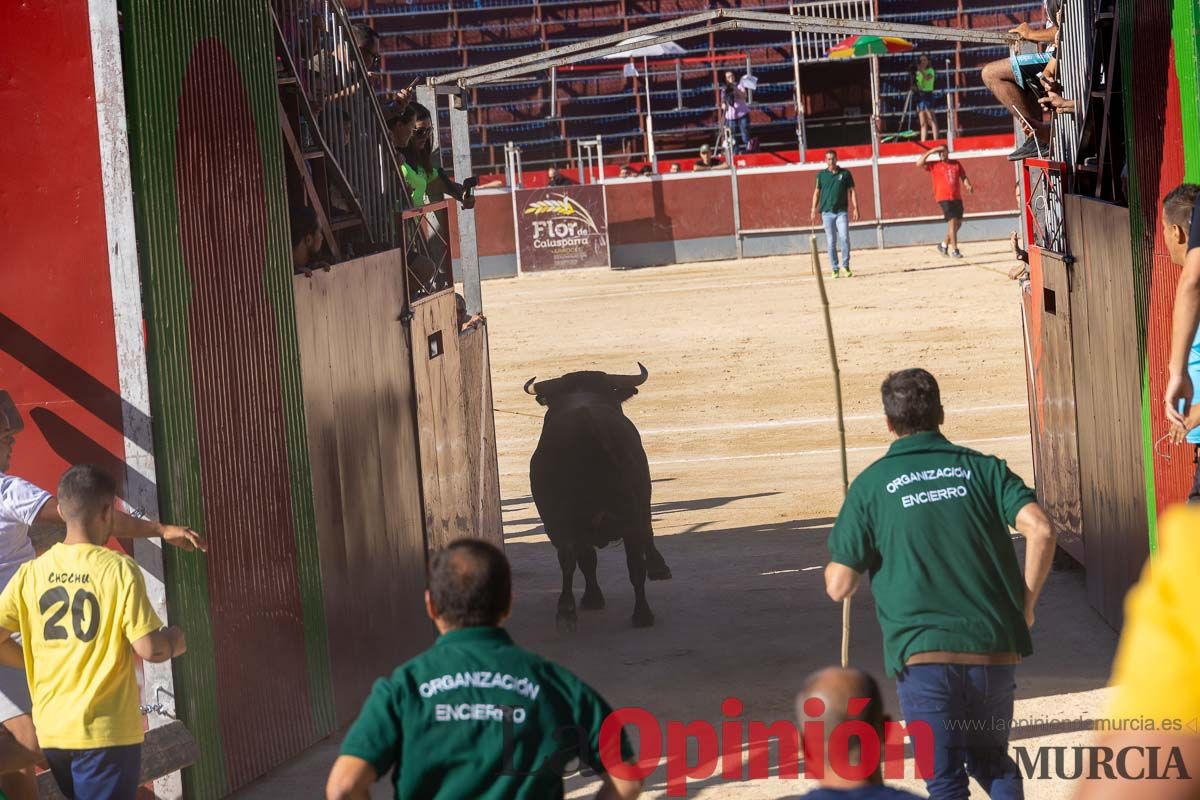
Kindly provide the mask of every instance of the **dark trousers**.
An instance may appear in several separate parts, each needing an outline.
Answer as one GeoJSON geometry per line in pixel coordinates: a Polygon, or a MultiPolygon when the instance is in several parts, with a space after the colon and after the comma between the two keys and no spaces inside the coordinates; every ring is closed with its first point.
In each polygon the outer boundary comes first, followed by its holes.
{"type": "Polygon", "coordinates": [[[730,128],[736,128],[737,136],[740,141],[737,144],[734,149],[734,153],[744,153],[748,151],[750,144],[750,115],[748,114],[734,120],[726,121],[730,128]]]}
{"type": "Polygon", "coordinates": [[[141,744],[124,746],[76,750],[44,748],[44,753],[59,789],[68,800],[134,800],[138,788],[141,764],[141,744]]]}
{"type": "Polygon", "coordinates": [[[966,800],[969,796],[969,777],[974,777],[993,800],[1023,800],[1023,783],[1016,764],[1008,754],[1008,737],[1011,726],[1015,685],[1015,665],[982,666],[949,664],[907,666],[897,679],[899,699],[906,725],[921,721],[931,727],[934,744],[934,775],[926,777],[926,787],[931,800],[966,800]]]}

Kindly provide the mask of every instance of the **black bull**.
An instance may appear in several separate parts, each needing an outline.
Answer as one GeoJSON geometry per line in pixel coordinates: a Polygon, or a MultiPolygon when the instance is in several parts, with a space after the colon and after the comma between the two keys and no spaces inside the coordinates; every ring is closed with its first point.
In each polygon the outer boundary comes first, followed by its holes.
{"type": "Polygon", "coordinates": [[[623,540],[630,580],[636,597],[632,620],[635,627],[653,626],[654,616],[645,597],[645,580],[669,579],[672,573],[654,545],[651,515],[651,482],[647,457],[635,425],[623,414],[622,403],[637,393],[648,374],[643,365],[639,376],[610,375],[602,372],[574,372],[555,379],[526,383],[525,390],[547,408],[539,443],[531,459],[530,480],[533,497],[548,537],[556,549],[562,572],[562,592],[558,601],[557,620],[559,625],[573,631],[577,617],[572,578],[578,564],[587,584],[579,605],[586,610],[603,609],[605,601],[597,580],[597,548],[623,540]]]}

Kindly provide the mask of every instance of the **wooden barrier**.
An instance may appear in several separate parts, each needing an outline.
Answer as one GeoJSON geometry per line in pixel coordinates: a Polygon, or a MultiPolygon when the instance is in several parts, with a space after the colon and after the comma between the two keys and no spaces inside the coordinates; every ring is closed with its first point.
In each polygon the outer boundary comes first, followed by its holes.
{"type": "MultiPolygon", "coordinates": [[[[1129,243],[1129,210],[1107,203],[1068,194],[1063,201],[1068,245],[1075,258],[1070,281],[1079,451],[1079,478],[1082,489],[1082,519],[1089,602],[1114,628],[1122,625],[1124,595],[1136,580],[1149,550],[1146,486],[1146,459],[1154,456],[1142,453],[1142,363],[1138,349],[1135,275],[1129,243]]],[[[1157,395],[1151,395],[1151,403],[1158,407],[1157,395]]]]}
{"type": "Polygon", "coordinates": [[[320,554],[324,604],[329,633],[337,724],[346,724],[355,716],[373,681],[428,645],[434,634],[424,612],[425,542],[416,418],[417,402],[410,367],[409,335],[402,318],[406,304],[400,250],[393,250],[339,265],[332,270],[294,279],[307,435],[320,554]]]}
{"type": "MultiPolygon", "coordinates": [[[[145,785],[197,762],[200,754],[197,742],[181,721],[173,720],[167,724],[147,731],[142,748],[140,784],[145,785]]],[[[38,775],[38,797],[42,800],[66,800],[50,772],[46,771],[38,775]]]]}
{"type": "Polygon", "coordinates": [[[1039,500],[1051,518],[1058,533],[1060,546],[1083,564],[1085,560],[1082,532],[1081,495],[1075,395],[1076,391],[1072,341],[1073,337],[1069,266],[1062,256],[1034,248],[1031,260],[1031,275],[1033,286],[1033,304],[1039,323],[1039,334],[1033,342],[1036,371],[1037,418],[1034,440],[1039,468],[1036,482],[1039,500]]]}
{"type": "Polygon", "coordinates": [[[467,488],[468,505],[473,515],[473,535],[501,546],[503,539],[496,440],[494,422],[487,327],[483,325],[463,333],[459,340],[466,424],[467,454],[469,484],[467,488]]]}

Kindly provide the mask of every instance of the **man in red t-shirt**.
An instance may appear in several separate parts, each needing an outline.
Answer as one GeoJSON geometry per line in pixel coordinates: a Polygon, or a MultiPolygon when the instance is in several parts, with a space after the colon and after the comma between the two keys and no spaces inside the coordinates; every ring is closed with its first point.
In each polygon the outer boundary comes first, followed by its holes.
{"type": "Polygon", "coordinates": [[[963,257],[958,247],[958,232],[961,227],[964,213],[960,183],[969,193],[973,193],[973,187],[961,163],[950,158],[946,145],[941,145],[924,152],[916,163],[931,174],[935,200],[939,203],[947,224],[947,236],[937,247],[942,255],[957,258],[963,257]],[[938,159],[935,163],[929,163],[929,159],[936,155],[938,159]]]}

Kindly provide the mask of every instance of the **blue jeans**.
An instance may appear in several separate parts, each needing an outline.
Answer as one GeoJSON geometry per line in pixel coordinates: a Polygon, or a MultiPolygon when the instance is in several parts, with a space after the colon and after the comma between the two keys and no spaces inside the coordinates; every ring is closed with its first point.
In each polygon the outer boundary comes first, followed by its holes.
{"type": "Polygon", "coordinates": [[[134,800],[140,780],[141,744],[90,749],[72,750],[47,748],[43,750],[59,789],[68,800],[98,798],[109,800],[134,800]]]}
{"type": "Polygon", "coordinates": [[[845,210],[838,212],[822,212],[823,225],[827,240],[828,253],[832,272],[837,273],[839,269],[838,252],[842,253],[841,268],[850,269],[849,227],[848,214],[845,210]]]}
{"type": "Polygon", "coordinates": [[[748,151],[750,142],[750,115],[748,114],[733,120],[727,120],[727,124],[731,130],[736,128],[737,137],[741,141],[736,144],[734,149],[735,153],[744,153],[748,151]]]}
{"type": "Polygon", "coordinates": [[[908,666],[898,677],[897,686],[901,708],[907,725],[920,720],[932,728],[934,743],[934,774],[926,779],[926,787],[931,800],[966,800],[969,796],[969,776],[974,777],[993,800],[1023,800],[1023,782],[1017,766],[1008,753],[1008,738],[1012,720],[1015,674],[1015,665],[990,665],[929,664],[908,666]]]}

